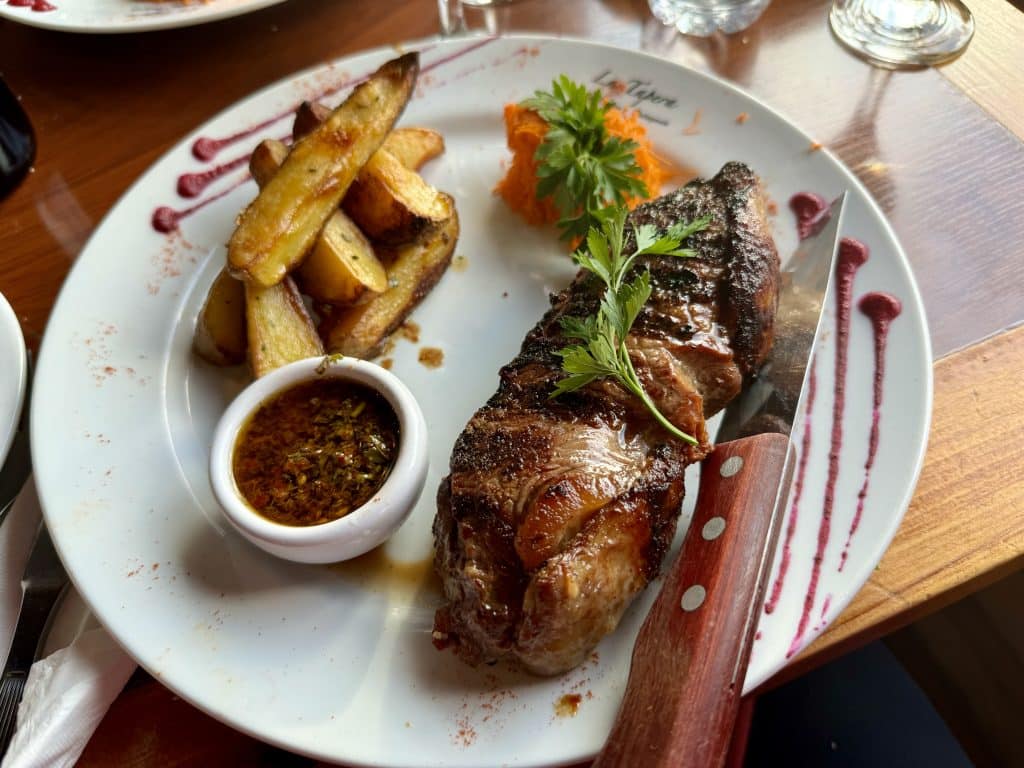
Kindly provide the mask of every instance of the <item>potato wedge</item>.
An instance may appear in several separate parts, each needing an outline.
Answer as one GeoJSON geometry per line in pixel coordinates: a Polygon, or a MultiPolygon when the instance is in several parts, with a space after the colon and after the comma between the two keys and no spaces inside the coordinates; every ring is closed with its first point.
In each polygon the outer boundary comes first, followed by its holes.
{"type": "Polygon", "coordinates": [[[337,211],[331,217],[322,231],[312,251],[301,264],[295,273],[305,293],[318,301],[336,305],[358,304],[371,300],[385,291],[388,285],[388,275],[384,266],[378,258],[371,244],[355,224],[342,211],[337,211]]]}
{"type": "Polygon", "coordinates": [[[443,136],[438,132],[428,128],[420,127],[404,127],[396,129],[390,133],[382,146],[383,149],[391,153],[402,165],[413,170],[418,170],[428,161],[442,154],[445,148],[443,136]]]}
{"type": "Polygon", "coordinates": [[[453,202],[448,198],[451,217],[415,242],[399,247],[389,270],[390,288],[373,300],[360,306],[336,310],[321,323],[320,330],[329,351],[362,358],[369,358],[379,353],[389,335],[397,329],[435,285],[448,267],[459,235],[459,221],[453,202]]]}
{"type": "Polygon", "coordinates": [[[344,199],[342,208],[371,240],[385,244],[394,245],[410,242],[426,230],[447,220],[451,214],[452,206],[449,199],[429,184],[414,171],[402,164],[395,155],[381,148],[371,157],[344,199]]]}
{"type": "Polygon", "coordinates": [[[249,360],[254,377],[258,378],[275,369],[293,361],[324,354],[323,345],[296,285],[289,276],[271,287],[258,286],[251,283],[244,283],[249,360]]]}
{"type": "Polygon", "coordinates": [[[297,141],[310,133],[329,117],[331,112],[330,108],[317,101],[303,101],[296,111],[293,123],[292,134],[293,141],[297,141]]]}
{"type": "Polygon", "coordinates": [[[245,295],[243,283],[233,278],[226,268],[221,270],[211,287],[198,317],[193,342],[194,351],[205,360],[220,367],[240,364],[246,360],[247,335],[245,320],[245,295]]]}
{"type": "MultiPolygon", "coordinates": [[[[387,273],[368,240],[350,219],[340,211],[335,211],[328,220],[318,237],[312,251],[307,255],[295,272],[303,291],[318,301],[340,305],[362,303],[383,292],[387,286],[387,273]]],[[[250,161],[250,170],[255,180],[262,186],[273,176],[288,151],[284,144],[275,140],[265,140],[256,147],[250,161]]]]}
{"type": "Polygon", "coordinates": [[[281,167],[242,214],[228,246],[228,262],[233,274],[255,284],[266,287],[278,283],[308,252],[326,221],[337,207],[360,170],[381,145],[408,102],[418,71],[418,55],[407,54],[385,64],[365,82],[359,86],[329,118],[292,148],[281,167]]]}
{"type": "MultiPolygon", "coordinates": [[[[444,139],[440,133],[431,129],[422,127],[403,127],[394,129],[389,135],[381,147],[394,155],[404,165],[413,170],[418,170],[428,161],[444,153],[444,139]]],[[[292,135],[296,141],[312,131],[330,115],[330,109],[319,102],[307,101],[299,105],[294,119],[292,135]]]]}
{"type": "MultiPolygon", "coordinates": [[[[399,128],[391,132],[381,147],[366,164],[344,200],[343,207],[370,238],[389,245],[409,242],[425,229],[436,224],[448,216],[439,193],[414,172],[426,162],[444,151],[443,137],[435,131],[424,128],[399,128]]],[[[293,135],[297,140],[316,128],[331,112],[319,103],[306,101],[298,108],[293,126],[293,135]]]]}
{"type": "Polygon", "coordinates": [[[250,156],[249,169],[251,175],[262,190],[276,173],[284,161],[288,153],[288,148],[283,142],[273,139],[265,139],[257,145],[250,156]]]}

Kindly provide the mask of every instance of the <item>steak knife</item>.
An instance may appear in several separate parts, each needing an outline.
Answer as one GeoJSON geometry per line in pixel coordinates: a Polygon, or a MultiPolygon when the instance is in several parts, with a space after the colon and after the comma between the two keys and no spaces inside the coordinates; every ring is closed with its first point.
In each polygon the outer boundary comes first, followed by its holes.
{"type": "Polygon", "coordinates": [[[616,768],[628,766],[718,768],[727,758],[747,667],[789,493],[795,459],[791,438],[793,424],[805,398],[811,359],[837,255],[844,194],[832,204],[828,221],[818,233],[804,240],[781,279],[772,350],[756,378],[726,410],[714,451],[702,463],[699,494],[687,536],[639,633],[634,650],[625,696],[610,734],[593,768],[616,768]]]}

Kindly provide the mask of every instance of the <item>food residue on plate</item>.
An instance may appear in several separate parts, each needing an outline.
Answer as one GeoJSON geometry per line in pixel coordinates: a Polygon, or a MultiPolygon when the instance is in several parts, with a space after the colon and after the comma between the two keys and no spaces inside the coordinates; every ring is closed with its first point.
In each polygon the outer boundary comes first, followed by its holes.
{"type": "Polygon", "coordinates": [[[742,112],[737,115],[735,120],[737,124],[741,125],[746,123],[749,118],[749,114],[746,112],[742,112]]]}
{"type": "Polygon", "coordinates": [[[407,320],[398,328],[398,334],[402,337],[413,343],[418,343],[420,338],[420,326],[415,321],[407,320]]]}
{"type": "Polygon", "coordinates": [[[417,593],[426,590],[437,591],[440,586],[434,574],[432,554],[416,560],[402,560],[392,557],[386,545],[381,545],[355,558],[326,566],[331,572],[353,583],[357,583],[377,592],[403,592],[411,597],[417,593]]]}
{"type": "Polygon", "coordinates": [[[442,366],[444,361],[444,355],[443,350],[435,347],[422,347],[419,352],[418,359],[420,363],[429,368],[438,368],[442,366]]]}
{"type": "Polygon", "coordinates": [[[557,716],[562,717],[572,717],[577,714],[582,699],[582,695],[578,693],[569,693],[563,695],[556,700],[554,707],[557,716]]]}
{"type": "Polygon", "coordinates": [[[295,386],[263,403],[238,434],[231,466],[240,492],[252,508],[273,522],[298,526],[317,525],[341,518],[367,502],[386,480],[398,452],[399,424],[393,409],[380,393],[361,385],[329,376],[295,386]]]}
{"type": "Polygon", "coordinates": [[[393,367],[393,358],[384,358],[379,363],[382,368],[389,370],[393,367]]]}
{"type": "Polygon", "coordinates": [[[466,256],[460,254],[455,256],[452,261],[451,267],[454,272],[464,272],[468,266],[468,260],[466,256]]]}

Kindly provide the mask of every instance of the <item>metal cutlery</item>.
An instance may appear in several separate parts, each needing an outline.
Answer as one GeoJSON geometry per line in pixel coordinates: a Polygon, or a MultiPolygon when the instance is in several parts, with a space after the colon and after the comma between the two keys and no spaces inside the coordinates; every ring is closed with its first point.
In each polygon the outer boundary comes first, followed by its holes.
{"type": "MultiPolygon", "coordinates": [[[[10,649],[0,682],[0,758],[5,754],[13,735],[17,712],[29,670],[39,653],[53,609],[69,580],[53,545],[44,522],[40,522],[21,582],[23,592],[21,608],[10,649]]],[[[31,472],[29,422],[31,383],[31,358],[29,358],[29,372],[18,430],[0,473],[0,525],[5,521],[31,472]]]]}
{"type": "Polygon", "coordinates": [[[11,647],[0,683],[0,757],[6,753],[14,732],[18,706],[21,700],[30,667],[38,657],[53,609],[69,580],[43,521],[42,521],[22,579],[23,596],[20,614],[11,647]]]}
{"type": "Polygon", "coordinates": [[[773,348],[756,378],[726,411],[715,450],[702,464],[699,494],[687,537],[637,638],[626,693],[614,726],[593,768],[696,766],[711,768],[724,764],[731,741],[748,661],[787,499],[794,461],[790,436],[807,389],[810,363],[837,252],[844,194],[832,205],[831,216],[820,232],[804,241],[782,278],[773,348]]]}

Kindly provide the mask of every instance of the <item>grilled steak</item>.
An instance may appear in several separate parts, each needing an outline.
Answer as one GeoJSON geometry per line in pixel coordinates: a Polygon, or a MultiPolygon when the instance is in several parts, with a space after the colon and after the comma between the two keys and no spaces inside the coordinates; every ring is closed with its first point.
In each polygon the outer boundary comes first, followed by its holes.
{"type": "MultiPolygon", "coordinates": [[[[639,401],[611,380],[599,381],[556,399],[548,397],[563,372],[556,351],[567,344],[558,320],[567,314],[581,317],[596,313],[604,285],[590,273],[581,271],[569,288],[553,296],[551,308],[527,336],[517,357],[501,370],[499,390],[474,415],[454,445],[449,476],[441,482],[434,528],[436,569],[443,582],[447,603],[435,615],[435,643],[452,646],[471,665],[509,656],[537,674],[556,674],[579,664],[605,634],[613,630],[633,598],[656,576],[673,535],[683,499],[683,470],[711,450],[704,421],[731,400],[762,361],[771,344],[780,262],[767,225],[760,182],[747,166],[730,162],[711,180],[695,180],[678,191],[638,207],[628,219],[634,225],[649,223],[663,229],[710,213],[711,225],[688,239],[698,258],[640,257],[637,269],[650,269],[653,294],[627,341],[631,358],[646,391],[673,424],[698,438],[698,447],[679,442],[659,426],[639,401]]],[[[635,248],[630,231],[627,253],[635,248]]]]}

